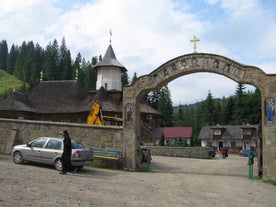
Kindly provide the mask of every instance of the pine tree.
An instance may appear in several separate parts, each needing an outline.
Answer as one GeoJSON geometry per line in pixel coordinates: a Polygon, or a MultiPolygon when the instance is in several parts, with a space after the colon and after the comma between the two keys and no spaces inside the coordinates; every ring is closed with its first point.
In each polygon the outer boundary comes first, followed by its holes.
{"type": "Polygon", "coordinates": [[[164,146],[165,144],[165,137],[163,132],[162,132],[159,143],[160,146],[164,146]]]}
{"type": "Polygon", "coordinates": [[[211,93],[209,90],[207,98],[204,105],[205,107],[205,115],[204,117],[205,123],[208,123],[208,125],[214,125],[216,120],[215,115],[215,108],[213,98],[211,93]]]}
{"type": "Polygon", "coordinates": [[[224,124],[234,124],[235,122],[234,118],[235,108],[235,101],[233,96],[230,96],[228,99],[226,107],[224,111],[223,125],[224,124]]]}
{"type": "Polygon", "coordinates": [[[242,123],[246,122],[246,115],[244,110],[246,106],[244,101],[245,99],[245,95],[244,91],[245,87],[244,84],[239,83],[236,90],[236,95],[235,110],[234,117],[235,121],[234,124],[244,124],[242,123]]]}
{"type": "Polygon", "coordinates": [[[175,126],[184,126],[184,114],[183,107],[180,105],[179,105],[177,113],[175,118],[174,125],[175,126]]]}
{"type": "Polygon", "coordinates": [[[19,46],[18,54],[16,59],[14,72],[13,75],[19,79],[22,80],[24,80],[24,74],[23,76],[24,71],[23,66],[25,63],[26,58],[28,49],[27,46],[26,42],[24,41],[20,47],[19,46]]]}
{"type": "Polygon", "coordinates": [[[63,36],[61,45],[59,49],[59,56],[58,54],[59,59],[58,63],[59,63],[58,67],[58,71],[60,71],[60,72],[56,74],[56,79],[67,80],[71,80],[75,78],[75,71],[73,71],[71,64],[71,54],[69,50],[67,49],[65,39],[63,36]]]}
{"type": "Polygon", "coordinates": [[[136,72],[134,72],[134,74],[132,78],[131,83],[132,85],[138,78],[138,76],[136,72]]]}
{"type": "Polygon", "coordinates": [[[126,86],[129,85],[129,77],[127,71],[124,71],[122,74],[121,78],[122,86],[126,86]]]}
{"type": "Polygon", "coordinates": [[[6,40],[2,40],[0,43],[0,69],[7,71],[7,66],[8,52],[8,48],[6,40]]]}
{"type": "Polygon", "coordinates": [[[42,65],[44,53],[44,50],[38,45],[40,44],[36,44],[36,45],[32,53],[31,57],[30,78],[29,82],[31,87],[34,85],[36,85],[40,80],[40,73],[42,65]]]}
{"type": "Polygon", "coordinates": [[[146,96],[146,100],[149,105],[153,108],[157,110],[160,96],[160,91],[153,91],[155,92],[151,92],[146,96]]]}
{"type": "Polygon", "coordinates": [[[157,110],[164,116],[160,118],[157,121],[158,126],[163,127],[172,127],[173,125],[173,108],[172,104],[171,95],[169,90],[167,86],[165,86],[161,89],[160,94],[160,98],[159,98],[157,110]]]}
{"type": "Polygon", "coordinates": [[[51,42],[47,45],[46,49],[43,63],[43,67],[44,79],[47,80],[57,80],[59,77],[59,67],[58,69],[59,63],[59,48],[56,38],[52,44],[51,42]]]}
{"type": "Polygon", "coordinates": [[[10,51],[8,55],[7,64],[7,71],[9,74],[13,74],[14,70],[15,70],[15,66],[18,53],[19,52],[18,47],[13,44],[12,45],[10,51]]]}

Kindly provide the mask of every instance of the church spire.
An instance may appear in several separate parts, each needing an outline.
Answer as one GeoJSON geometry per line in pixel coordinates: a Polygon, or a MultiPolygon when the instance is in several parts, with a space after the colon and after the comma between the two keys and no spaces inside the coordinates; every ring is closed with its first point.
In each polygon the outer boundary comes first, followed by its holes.
{"type": "Polygon", "coordinates": [[[97,70],[100,66],[101,67],[111,66],[119,68],[123,71],[127,71],[127,69],[117,60],[113,49],[111,45],[112,44],[110,44],[107,49],[105,54],[101,62],[100,60],[93,68],[93,70],[97,70]]]}

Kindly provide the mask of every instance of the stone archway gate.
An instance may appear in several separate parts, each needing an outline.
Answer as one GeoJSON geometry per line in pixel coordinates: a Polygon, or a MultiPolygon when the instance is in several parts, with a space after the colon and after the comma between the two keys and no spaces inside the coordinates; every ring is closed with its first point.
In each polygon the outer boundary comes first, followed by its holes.
{"type": "Polygon", "coordinates": [[[239,83],[246,84],[250,84],[258,88],[261,92],[262,106],[262,135],[263,157],[263,179],[269,179],[276,180],[276,139],[275,114],[272,114],[272,120],[267,120],[267,116],[265,112],[266,101],[268,100],[273,103],[275,113],[276,87],[276,74],[266,74],[260,69],[256,67],[241,64],[230,59],[219,55],[202,53],[193,53],[180,56],[165,63],[149,74],[138,78],[135,83],[130,86],[124,88],[123,93],[123,108],[124,126],[123,130],[124,156],[124,168],[134,170],[139,168],[140,163],[139,159],[140,127],[140,101],[143,96],[150,92],[160,88],[176,78],[192,73],[203,72],[207,72],[219,74],[227,77],[239,83]]]}

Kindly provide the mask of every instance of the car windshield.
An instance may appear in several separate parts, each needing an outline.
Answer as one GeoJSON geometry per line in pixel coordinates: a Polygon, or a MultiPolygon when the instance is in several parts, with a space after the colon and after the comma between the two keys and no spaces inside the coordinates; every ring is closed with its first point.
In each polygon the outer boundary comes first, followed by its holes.
{"type": "Polygon", "coordinates": [[[75,142],[76,141],[71,141],[72,149],[84,149],[84,146],[75,142]]]}

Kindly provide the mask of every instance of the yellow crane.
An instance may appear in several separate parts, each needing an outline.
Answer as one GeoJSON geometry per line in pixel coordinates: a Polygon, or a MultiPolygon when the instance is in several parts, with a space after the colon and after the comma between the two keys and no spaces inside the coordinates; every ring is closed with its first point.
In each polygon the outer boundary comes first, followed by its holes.
{"type": "Polygon", "coordinates": [[[87,124],[100,125],[104,125],[102,114],[101,105],[97,102],[95,102],[92,106],[91,112],[89,114],[87,118],[86,124],[87,122],[87,124]]]}

